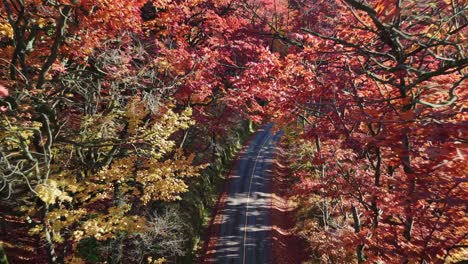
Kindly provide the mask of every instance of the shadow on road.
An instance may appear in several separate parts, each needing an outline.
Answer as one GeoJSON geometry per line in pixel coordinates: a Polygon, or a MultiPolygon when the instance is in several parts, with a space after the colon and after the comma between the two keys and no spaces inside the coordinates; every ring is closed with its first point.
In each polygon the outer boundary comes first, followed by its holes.
{"type": "Polygon", "coordinates": [[[236,166],[229,178],[229,184],[224,199],[224,203],[212,227],[216,234],[211,238],[204,263],[271,263],[271,234],[272,230],[271,221],[271,207],[272,199],[271,186],[272,182],[271,178],[273,159],[276,144],[283,132],[271,133],[272,124],[270,124],[259,130],[248,146],[240,156],[236,166]]]}

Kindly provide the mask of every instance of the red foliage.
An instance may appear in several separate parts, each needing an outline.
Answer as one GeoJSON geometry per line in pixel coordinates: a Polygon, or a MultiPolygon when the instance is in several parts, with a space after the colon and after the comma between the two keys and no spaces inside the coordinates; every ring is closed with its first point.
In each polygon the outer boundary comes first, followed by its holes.
{"type": "Polygon", "coordinates": [[[258,61],[251,62],[236,83],[238,90],[235,98],[242,98],[254,116],[263,111],[277,117],[276,121],[297,126],[298,119],[305,123],[304,139],[315,143],[317,149],[313,158],[305,157],[303,163],[314,161],[314,170],[299,171],[301,183],[296,188],[297,195],[318,194],[331,203],[321,234],[327,237],[319,247],[324,255],[332,255],[330,248],[335,247],[352,254],[358,254],[359,261],[382,261],[392,263],[426,261],[432,263],[442,262],[461,245],[466,244],[466,186],[466,111],[464,103],[468,95],[465,82],[467,61],[460,49],[465,39],[459,17],[455,15],[452,20],[447,19],[463,7],[462,2],[432,1],[402,1],[401,6],[392,1],[370,1],[339,0],[335,1],[297,1],[291,6],[294,19],[292,31],[282,34],[292,45],[296,45],[299,49],[282,58],[265,50],[258,61]],[[356,218],[350,218],[354,211],[356,218]]]}
{"type": "MultiPolygon", "coordinates": [[[[0,13],[9,23],[1,22],[1,81],[13,94],[22,92],[53,98],[69,87],[60,82],[65,73],[82,65],[88,70],[105,75],[99,95],[106,96],[114,80],[119,80],[117,87],[126,95],[146,92],[174,99],[179,108],[192,106],[195,118],[213,135],[224,134],[238,119],[234,116],[239,112],[258,122],[269,117],[282,124],[297,128],[303,139],[315,143],[314,157],[303,157],[303,163],[313,161],[313,169],[296,171],[299,182],[295,189],[296,194],[304,196],[315,194],[331,205],[319,232],[323,242],[315,247],[325,255],[333,255],[335,251],[358,255],[359,261],[410,262],[441,262],[461,245],[466,245],[466,198],[468,194],[466,183],[466,102],[468,95],[466,84],[466,18],[463,12],[467,7],[462,0],[387,1],[329,0],[242,0],[172,1],[168,0],[68,1],[1,1],[0,13]],[[100,70],[91,57],[112,44],[118,60],[106,64],[100,70]],[[144,53],[133,52],[129,46],[136,39],[144,41],[144,53]],[[143,72],[152,74],[131,83],[126,78],[143,72]],[[117,38],[117,44],[109,40],[117,38]]],[[[81,111],[72,110],[56,119],[70,119],[71,128],[79,128],[81,111]]],[[[63,101],[83,101],[74,89],[63,101]]],[[[8,90],[0,84],[0,97],[8,97],[8,90]]]]}
{"type": "Polygon", "coordinates": [[[0,85],[0,98],[7,97],[9,94],[8,89],[2,85],[0,85]]]}

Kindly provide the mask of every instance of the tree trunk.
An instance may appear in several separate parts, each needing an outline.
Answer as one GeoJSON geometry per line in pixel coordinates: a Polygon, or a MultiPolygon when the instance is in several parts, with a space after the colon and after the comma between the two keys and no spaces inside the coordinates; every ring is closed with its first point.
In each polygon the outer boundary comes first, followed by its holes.
{"type": "Polygon", "coordinates": [[[412,197],[416,190],[416,179],[413,174],[414,172],[411,165],[411,157],[410,159],[411,146],[409,136],[408,134],[405,134],[403,141],[405,152],[403,159],[403,165],[404,171],[407,175],[411,177],[410,179],[407,199],[406,212],[406,217],[407,217],[405,225],[404,233],[404,237],[409,241],[411,240],[411,236],[413,225],[414,219],[412,215],[412,197]]]}
{"type": "Polygon", "coordinates": [[[110,250],[108,258],[108,263],[111,264],[115,264],[122,263],[123,249],[123,241],[124,237],[123,235],[119,233],[116,237],[116,238],[112,240],[109,244],[110,250]]]}
{"type": "MultiPolygon", "coordinates": [[[[352,208],[352,212],[354,223],[354,227],[355,233],[359,233],[361,230],[361,226],[358,209],[357,208],[353,206],[352,208]]],[[[356,251],[358,262],[359,263],[364,263],[365,259],[364,252],[364,247],[366,247],[362,244],[361,244],[356,247],[356,251]]]]}
{"type": "Polygon", "coordinates": [[[52,229],[51,231],[50,225],[46,217],[48,212],[49,212],[49,206],[45,204],[45,211],[43,215],[44,230],[46,243],[47,252],[49,260],[49,263],[59,263],[57,254],[56,253],[55,244],[53,240],[52,229]]]}
{"type": "MultiPolygon", "coordinates": [[[[109,264],[113,264],[122,263],[123,249],[123,245],[124,235],[120,232],[119,232],[114,239],[112,239],[109,243],[110,250],[109,251],[108,258],[108,262],[109,264]]],[[[124,202],[122,198],[122,192],[121,188],[120,183],[116,182],[114,182],[114,194],[113,201],[115,206],[119,207],[123,206],[124,202]]]]}

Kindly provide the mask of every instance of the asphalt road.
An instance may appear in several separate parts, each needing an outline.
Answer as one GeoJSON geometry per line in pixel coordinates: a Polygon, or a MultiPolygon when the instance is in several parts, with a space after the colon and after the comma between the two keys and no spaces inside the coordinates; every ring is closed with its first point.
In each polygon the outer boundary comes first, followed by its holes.
{"type": "Polygon", "coordinates": [[[258,131],[250,143],[246,151],[241,157],[235,170],[229,181],[228,197],[226,203],[221,211],[222,219],[219,235],[217,238],[216,251],[213,257],[209,262],[214,263],[240,263],[244,264],[263,263],[271,263],[271,207],[271,177],[272,159],[276,144],[283,132],[272,134],[271,129],[272,125],[269,124],[258,131]]]}

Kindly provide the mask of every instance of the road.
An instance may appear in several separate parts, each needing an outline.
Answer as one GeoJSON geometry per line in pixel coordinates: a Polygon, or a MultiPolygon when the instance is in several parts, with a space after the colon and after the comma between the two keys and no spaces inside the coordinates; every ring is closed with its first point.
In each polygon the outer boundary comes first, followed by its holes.
{"type": "Polygon", "coordinates": [[[226,202],[220,212],[222,218],[216,245],[216,252],[208,262],[213,263],[239,263],[243,264],[264,263],[271,263],[271,185],[271,179],[272,159],[277,141],[281,137],[282,131],[274,134],[270,131],[273,124],[269,124],[258,131],[241,157],[234,171],[229,180],[228,195],[226,202]]]}

